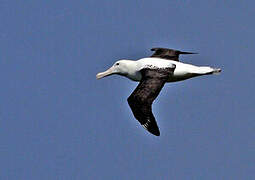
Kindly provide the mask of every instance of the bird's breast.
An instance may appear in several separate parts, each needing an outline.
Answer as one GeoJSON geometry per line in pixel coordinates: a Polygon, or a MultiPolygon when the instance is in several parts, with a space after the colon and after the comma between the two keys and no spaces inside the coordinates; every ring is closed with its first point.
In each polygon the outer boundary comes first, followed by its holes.
{"type": "Polygon", "coordinates": [[[136,81],[140,81],[142,78],[141,72],[139,71],[134,71],[136,72],[128,73],[127,77],[131,80],[136,81]]]}

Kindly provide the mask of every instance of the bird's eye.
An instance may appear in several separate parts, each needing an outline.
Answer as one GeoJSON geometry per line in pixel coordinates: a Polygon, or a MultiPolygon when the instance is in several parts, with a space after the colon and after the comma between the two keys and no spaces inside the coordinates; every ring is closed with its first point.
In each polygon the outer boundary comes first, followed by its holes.
{"type": "Polygon", "coordinates": [[[117,67],[119,64],[120,63],[116,63],[117,67]]]}

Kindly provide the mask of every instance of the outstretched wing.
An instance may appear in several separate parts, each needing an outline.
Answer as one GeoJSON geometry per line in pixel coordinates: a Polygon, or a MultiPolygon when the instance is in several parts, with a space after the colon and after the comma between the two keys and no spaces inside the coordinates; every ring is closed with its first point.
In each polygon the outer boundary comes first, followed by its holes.
{"type": "Polygon", "coordinates": [[[153,55],[150,57],[156,57],[164,59],[174,60],[175,61],[179,61],[179,55],[182,54],[196,54],[198,53],[187,52],[183,52],[178,50],[163,48],[152,48],[151,51],[155,51],[153,55]]]}
{"type": "Polygon", "coordinates": [[[143,127],[151,133],[159,137],[160,133],[160,132],[158,127],[154,116],[152,112],[152,104],[160,92],[168,78],[173,74],[175,68],[175,64],[173,68],[155,69],[150,69],[146,68],[141,70],[142,78],[139,84],[127,100],[128,100],[129,105],[136,119],[140,122],[143,127]]]}

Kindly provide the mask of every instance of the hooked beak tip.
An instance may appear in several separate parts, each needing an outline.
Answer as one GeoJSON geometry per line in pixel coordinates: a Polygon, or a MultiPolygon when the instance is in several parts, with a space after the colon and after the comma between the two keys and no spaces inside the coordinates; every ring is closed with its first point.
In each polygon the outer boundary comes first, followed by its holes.
{"type": "Polygon", "coordinates": [[[98,73],[96,76],[96,79],[101,79],[102,78],[110,75],[114,73],[113,72],[111,68],[107,70],[108,71],[98,73]]]}
{"type": "Polygon", "coordinates": [[[104,77],[101,73],[99,73],[96,75],[96,79],[100,79],[104,77]]]}

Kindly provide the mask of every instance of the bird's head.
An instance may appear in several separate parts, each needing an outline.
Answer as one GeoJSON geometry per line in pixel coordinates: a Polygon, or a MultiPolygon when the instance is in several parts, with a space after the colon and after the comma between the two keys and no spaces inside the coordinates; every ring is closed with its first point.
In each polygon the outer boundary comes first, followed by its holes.
{"type": "Polygon", "coordinates": [[[97,79],[101,79],[101,78],[115,74],[121,75],[123,76],[127,76],[129,73],[132,67],[134,61],[126,60],[120,60],[116,62],[115,62],[112,67],[111,67],[107,70],[103,72],[98,73],[96,76],[97,79]]]}

